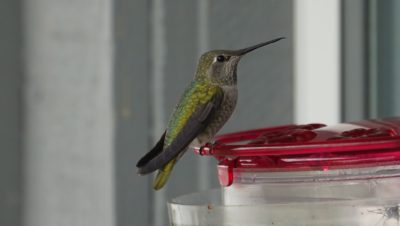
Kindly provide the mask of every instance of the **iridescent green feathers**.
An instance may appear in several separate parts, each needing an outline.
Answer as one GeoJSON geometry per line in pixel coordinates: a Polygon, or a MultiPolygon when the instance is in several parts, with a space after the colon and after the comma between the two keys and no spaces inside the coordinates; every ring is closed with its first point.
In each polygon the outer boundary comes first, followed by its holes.
{"type": "Polygon", "coordinates": [[[223,92],[220,87],[208,83],[198,82],[193,82],[185,92],[175,109],[168,125],[165,135],[160,140],[154,148],[141,159],[139,161],[137,165],[139,174],[146,174],[154,171],[165,165],[184,151],[187,147],[206,127],[216,110],[219,108],[223,98],[223,92]]]}
{"type": "Polygon", "coordinates": [[[219,87],[206,82],[192,82],[188,89],[184,93],[181,100],[175,109],[169,121],[164,144],[164,148],[170,145],[172,141],[176,138],[179,133],[186,124],[189,118],[197,111],[201,110],[201,106],[203,106],[209,102],[218,91],[219,87]]]}

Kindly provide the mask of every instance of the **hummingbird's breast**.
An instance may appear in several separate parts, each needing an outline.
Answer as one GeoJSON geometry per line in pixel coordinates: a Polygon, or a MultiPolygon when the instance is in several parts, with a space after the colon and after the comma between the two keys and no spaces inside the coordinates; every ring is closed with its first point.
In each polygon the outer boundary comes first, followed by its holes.
{"type": "Polygon", "coordinates": [[[212,140],[216,133],[218,132],[231,116],[235,108],[237,102],[238,92],[236,86],[222,86],[222,88],[224,95],[220,108],[216,110],[215,114],[211,120],[209,124],[202,133],[198,136],[196,142],[195,140],[196,145],[203,145],[208,142],[212,140]]]}

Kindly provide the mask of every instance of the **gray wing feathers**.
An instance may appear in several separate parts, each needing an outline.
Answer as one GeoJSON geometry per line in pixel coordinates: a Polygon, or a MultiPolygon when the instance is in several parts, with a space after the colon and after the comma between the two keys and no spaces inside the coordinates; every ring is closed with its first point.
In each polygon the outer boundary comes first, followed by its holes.
{"type": "Polygon", "coordinates": [[[148,161],[145,165],[141,165],[138,170],[138,174],[145,174],[150,173],[162,167],[175,157],[180,153],[185,150],[190,143],[205,129],[209,121],[212,117],[220,105],[223,99],[223,91],[218,91],[212,99],[207,103],[199,106],[197,110],[189,118],[187,122],[181,131],[170,145],[156,156],[152,159],[148,161]]]}
{"type": "Polygon", "coordinates": [[[162,152],[163,149],[166,132],[164,132],[160,139],[154,147],[137,162],[136,166],[139,168],[143,166],[149,162],[152,159],[162,152]]]}

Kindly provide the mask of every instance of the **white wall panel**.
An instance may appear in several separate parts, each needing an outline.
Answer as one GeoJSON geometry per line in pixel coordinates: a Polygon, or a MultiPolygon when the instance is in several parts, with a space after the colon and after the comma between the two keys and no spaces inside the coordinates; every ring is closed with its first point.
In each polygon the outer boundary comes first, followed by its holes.
{"type": "Polygon", "coordinates": [[[91,226],[114,226],[114,184],[113,144],[114,122],[112,97],[113,93],[112,85],[113,80],[112,67],[113,53],[111,0],[66,1],[60,0],[25,0],[25,59],[26,63],[24,115],[25,119],[24,176],[25,191],[24,220],[26,226],[91,226]]]}
{"type": "Polygon", "coordinates": [[[334,0],[317,1],[309,0],[299,0],[294,2],[295,54],[295,118],[296,122],[301,123],[320,122],[328,124],[332,124],[337,123],[340,119],[341,110],[340,95],[340,48],[340,0],[334,0]]]}

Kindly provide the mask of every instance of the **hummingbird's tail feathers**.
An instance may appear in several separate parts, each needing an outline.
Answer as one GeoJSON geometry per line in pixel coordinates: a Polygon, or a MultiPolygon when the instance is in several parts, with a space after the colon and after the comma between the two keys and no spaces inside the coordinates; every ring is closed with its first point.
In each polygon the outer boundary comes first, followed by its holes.
{"type": "MultiPolygon", "coordinates": [[[[179,139],[178,141],[173,141],[171,145],[170,145],[166,148],[160,153],[156,156],[150,159],[145,163],[139,167],[138,168],[138,173],[141,175],[151,173],[159,169],[164,168],[181,153],[185,150],[190,143],[192,141],[190,141],[186,143],[179,143],[179,139]]],[[[192,140],[196,137],[194,136],[193,136],[192,140]]]]}
{"type": "Polygon", "coordinates": [[[168,162],[163,168],[159,170],[156,177],[153,182],[153,188],[154,190],[158,190],[162,188],[166,183],[178,158],[174,158],[174,159],[168,162]]]}
{"type": "Polygon", "coordinates": [[[144,166],[145,165],[162,152],[164,144],[166,132],[164,132],[160,139],[155,146],[138,161],[136,165],[139,169],[139,174],[143,174],[144,173],[140,173],[140,168],[144,166]]]}
{"type": "Polygon", "coordinates": [[[169,172],[159,171],[156,177],[153,182],[153,189],[155,190],[159,190],[163,187],[164,187],[168,179],[171,172],[169,172]]]}

